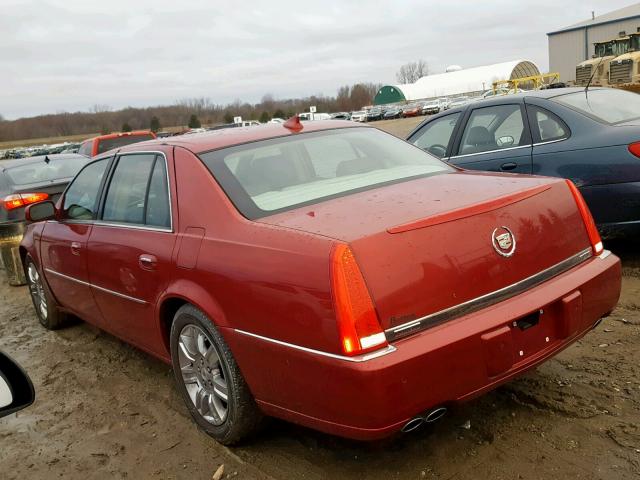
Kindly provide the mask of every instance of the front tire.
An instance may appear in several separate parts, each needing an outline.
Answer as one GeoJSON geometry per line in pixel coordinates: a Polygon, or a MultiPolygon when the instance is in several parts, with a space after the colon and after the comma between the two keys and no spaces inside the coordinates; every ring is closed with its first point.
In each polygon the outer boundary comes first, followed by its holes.
{"type": "Polygon", "coordinates": [[[38,319],[42,326],[49,330],[54,330],[62,328],[69,322],[66,313],[60,311],[55,300],[42,276],[40,271],[30,255],[27,255],[25,259],[25,274],[31,297],[38,319]]]}
{"type": "Polygon", "coordinates": [[[200,428],[219,442],[226,445],[238,443],[256,431],[263,417],[256,404],[228,346],[209,318],[202,312],[191,305],[184,305],[176,312],[171,329],[170,341],[172,365],[177,386],[191,415],[200,428]]]}

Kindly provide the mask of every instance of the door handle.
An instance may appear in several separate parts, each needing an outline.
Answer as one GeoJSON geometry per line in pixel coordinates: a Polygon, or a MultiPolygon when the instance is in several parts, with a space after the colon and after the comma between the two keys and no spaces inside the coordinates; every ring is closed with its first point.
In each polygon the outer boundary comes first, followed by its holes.
{"type": "Polygon", "coordinates": [[[72,254],[77,256],[80,255],[81,248],[81,244],[78,242],[71,242],[70,248],[72,254]]]}
{"type": "Polygon", "coordinates": [[[504,171],[511,170],[515,169],[517,167],[517,163],[513,162],[510,162],[502,164],[500,168],[504,171]]]}
{"type": "Polygon", "coordinates": [[[146,270],[155,270],[155,269],[157,265],[157,258],[153,255],[147,254],[143,254],[139,256],[139,263],[140,267],[146,270]]]}

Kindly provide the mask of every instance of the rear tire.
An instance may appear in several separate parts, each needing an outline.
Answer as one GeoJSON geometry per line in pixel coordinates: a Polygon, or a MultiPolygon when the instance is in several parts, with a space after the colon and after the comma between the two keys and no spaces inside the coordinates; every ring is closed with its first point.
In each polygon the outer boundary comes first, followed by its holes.
{"type": "Polygon", "coordinates": [[[175,314],[170,335],[171,360],[177,387],[191,415],[200,428],[223,445],[235,444],[245,439],[257,430],[263,418],[228,346],[209,318],[202,312],[191,305],[184,305],[175,314]]]}
{"type": "Polygon", "coordinates": [[[42,326],[49,330],[55,330],[64,327],[68,322],[68,318],[67,314],[61,311],[42,276],[41,272],[29,254],[25,259],[25,274],[31,297],[38,319],[42,326]]]}

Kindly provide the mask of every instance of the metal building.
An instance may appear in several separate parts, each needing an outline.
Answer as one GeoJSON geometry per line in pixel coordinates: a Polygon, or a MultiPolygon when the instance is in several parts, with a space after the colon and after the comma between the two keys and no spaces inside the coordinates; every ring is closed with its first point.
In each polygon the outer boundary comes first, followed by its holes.
{"type": "Polygon", "coordinates": [[[377,105],[422,99],[465,94],[477,94],[492,88],[492,83],[495,81],[526,77],[540,74],[538,67],[532,62],[524,60],[515,60],[513,61],[465,69],[449,69],[446,73],[424,76],[412,84],[394,85],[385,85],[379,90],[374,99],[374,104],[377,105]]]}
{"type": "Polygon", "coordinates": [[[606,41],[620,36],[640,31],[640,2],[600,16],[594,16],[590,19],[548,33],[549,59],[549,72],[560,72],[560,80],[565,82],[570,81],[575,81],[576,65],[581,62],[590,58],[594,55],[594,42],[606,41]]]}

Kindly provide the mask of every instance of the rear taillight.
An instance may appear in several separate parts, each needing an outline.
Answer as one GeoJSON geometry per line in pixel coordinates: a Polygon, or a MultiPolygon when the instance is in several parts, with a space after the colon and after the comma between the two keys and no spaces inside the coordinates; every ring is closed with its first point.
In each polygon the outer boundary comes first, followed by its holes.
{"type": "Polygon", "coordinates": [[[378,320],[374,306],[363,277],[351,250],[347,245],[339,244],[334,247],[331,256],[331,278],[334,304],[342,349],[345,354],[350,356],[365,353],[388,345],[387,340],[378,320]]]}
{"type": "Polygon", "coordinates": [[[628,144],[628,149],[630,153],[631,153],[635,156],[640,158],[640,142],[636,142],[629,145],[628,144]]]}
{"type": "Polygon", "coordinates": [[[39,202],[48,199],[49,195],[46,193],[23,193],[19,194],[14,194],[6,196],[2,201],[3,206],[7,210],[12,210],[18,208],[23,207],[30,204],[39,202]]]}
{"type": "Polygon", "coordinates": [[[571,180],[566,180],[568,186],[573,196],[583,220],[593,251],[594,255],[599,255],[603,250],[603,245],[594,220],[583,197],[578,189],[571,180]]]}

